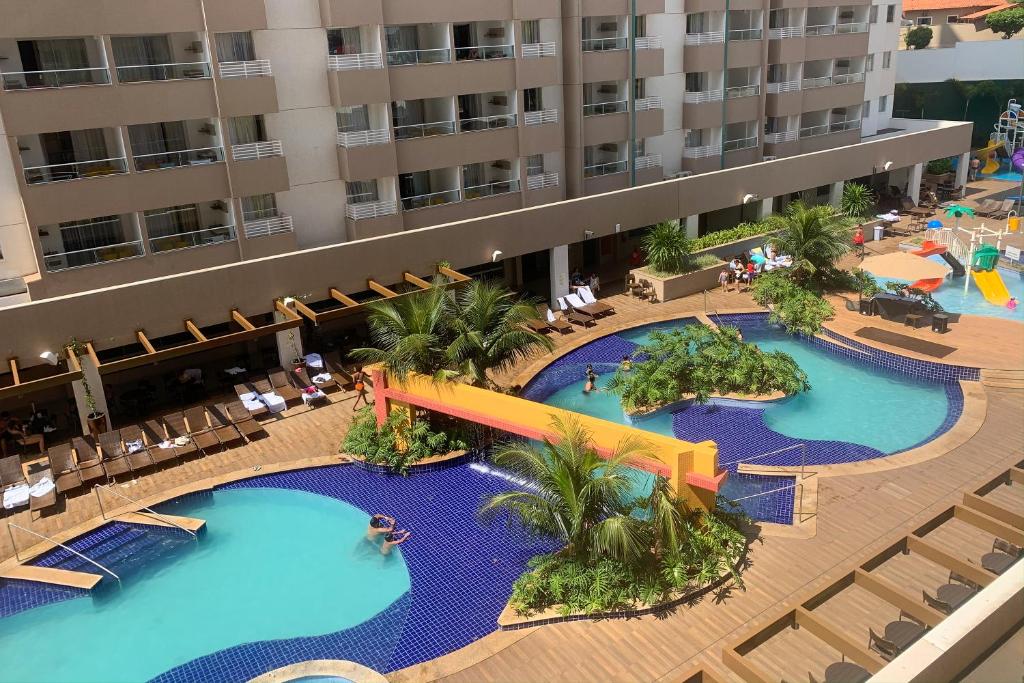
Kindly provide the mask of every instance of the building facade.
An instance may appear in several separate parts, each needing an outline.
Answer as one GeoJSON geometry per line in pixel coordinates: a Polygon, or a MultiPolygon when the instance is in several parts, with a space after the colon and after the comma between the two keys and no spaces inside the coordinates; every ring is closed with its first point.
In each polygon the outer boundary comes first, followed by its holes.
{"type": "Polygon", "coordinates": [[[50,0],[25,11],[17,0],[0,0],[1,131],[10,149],[0,156],[0,280],[33,300],[457,221],[684,176],[849,145],[888,127],[900,7],[898,3],[737,0],[505,0],[483,3],[448,0],[426,4],[404,0],[112,0],[98,8],[67,0],[50,0]]]}

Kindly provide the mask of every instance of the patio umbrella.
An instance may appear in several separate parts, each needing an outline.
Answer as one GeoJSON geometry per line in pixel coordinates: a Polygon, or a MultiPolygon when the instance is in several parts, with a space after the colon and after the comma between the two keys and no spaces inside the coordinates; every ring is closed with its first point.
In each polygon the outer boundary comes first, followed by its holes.
{"type": "Polygon", "coordinates": [[[933,279],[944,278],[949,270],[944,266],[925,258],[901,251],[886,254],[868,257],[861,263],[860,268],[879,278],[913,281],[924,279],[933,279]]]}

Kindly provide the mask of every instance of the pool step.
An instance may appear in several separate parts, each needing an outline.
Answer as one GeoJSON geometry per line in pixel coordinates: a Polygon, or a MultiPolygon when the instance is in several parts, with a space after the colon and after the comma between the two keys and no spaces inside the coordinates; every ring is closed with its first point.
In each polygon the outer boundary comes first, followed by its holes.
{"type": "Polygon", "coordinates": [[[1024,389],[1024,371],[1016,370],[1007,370],[983,369],[980,374],[981,383],[985,386],[995,388],[1018,389],[1024,389]]]}
{"type": "Polygon", "coordinates": [[[63,569],[25,565],[20,565],[6,570],[0,577],[6,579],[13,579],[90,590],[96,586],[102,579],[102,575],[80,571],[71,571],[63,569]]]}
{"type": "Polygon", "coordinates": [[[116,520],[131,524],[160,527],[168,529],[185,529],[197,534],[205,525],[205,520],[188,517],[165,514],[156,515],[146,512],[133,512],[119,515],[116,520]]]}

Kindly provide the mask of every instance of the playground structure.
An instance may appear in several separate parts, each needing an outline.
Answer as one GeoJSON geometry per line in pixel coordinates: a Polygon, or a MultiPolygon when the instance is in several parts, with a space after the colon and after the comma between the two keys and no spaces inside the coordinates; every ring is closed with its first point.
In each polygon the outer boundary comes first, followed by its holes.
{"type": "Polygon", "coordinates": [[[1005,306],[1011,296],[996,267],[1001,252],[1003,237],[1011,231],[1009,220],[1002,230],[993,230],[983,225],[975,229],[957,227],[934,230],[935,239],[924,243],[923,248],[913,253],[923,256],[941,253],[948,264],[951,258],[963,264],[972,276],[965,279],[963,291],[967,292],[972,280],[989,303],[999,306],[1005,306]],[[932,253],[922,253],[928,245],[932,245],[932,253]],[[965,233],[968,237],[967,243],[957,233],[965,233]],[[939,247],[944,248],[943,252],[933,251],[939,247]]]}
{"type": "Polygon", "coordinates": [[[380,426],[394,410],[405,409],[411,417],[416,407],[440,413],[530,439],[556,441],[559,437],[552,425],[554,419],[578,422],[590,435],[596,450],[603,457],[609,457],[626,439],[642,443],[651,457],[636,457],[629,462],[630,466],[665,477],[677,493],[693,508],[714,509],[718,492],[728,473],[718,469],[718,449],[713,441],[692,443],[560,409],[513,396],[455,382],[436,382],[430,377],[411,373],[401,382],[389,377],[381,367],[370,368],[375,394],[375,415],[380,426]]]}
{"type": "Polygon", "coordinates": [[[1022,112],[1022,105],[1012,98],[1008,102],[1006,110],[1000,114],[994,126],[994,131],[990,136],[988,145],[975,151],[974,155],[985,165],[981,168],[981,173],[988,175],[998,172],[1001,166],[998,154],[1001,150],[1008,158],[1013,159],[1016,152],[1024,148],[1024,122],[1021,118],[1022,112]]]}
{"type": "MultiPolygon", "coordinates": [[[[940,255],[947,263],[951,268],[954,275],[958,277],[965,275],[965,270],[963,266],[956,258],[949,254],[948,248],[931,240],[923,242],[922,247],[910,253],[925,258],[934,255],[940,255]]],[[[914,281],[908,286],[912,289],[918,289],[922,291],[929,292],[933,291],[939,287],[943,282],[945,278],[928,278],[914,281]]]]}

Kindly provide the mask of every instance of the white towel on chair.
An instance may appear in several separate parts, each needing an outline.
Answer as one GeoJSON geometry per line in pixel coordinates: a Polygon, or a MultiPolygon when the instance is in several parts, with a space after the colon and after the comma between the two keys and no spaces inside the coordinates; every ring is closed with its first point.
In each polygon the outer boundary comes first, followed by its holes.
{"type": "Polygon", "coordinates": [[[550,324],[551,323],[555,322],[557,318],[553,312],[550,308],[547,308],[546,315],[547,320],[550,324]]]}
{"type": "Polygon", "coordinates": [[[131,454],[142,451],[146,448],[145,447],[141,439],[137,439],[135,440],[126,442],[125,444],[128,454],[131,454]]]}
{"type": "Polygon", "coordinates": [[[286,401],[280,396],[275,393],[265,393],[260,396],[261,400],[268,408],[271,413],[275,413],[283,411],[286,406],[286,401]]]}
{"type": "Polygon", "coordinates": [[[313,376],[311,379],[314,383],[319,384],[325,383],[331,381],[332,377],[330,373],[320,373],[313,376]]]}
{"type": "Polygon", "coordinates": [[[323,368],[323,361],[321,355],[317,353],[310,353],[305,356],[305,363],[308,367],[313,368],[323,368]]]}
{"type": "Polygon", "coordinates": [[[43,477],[30,487],[30,496],[38,498],[46,495],[55,488],[53,481],[48,477],[43,477]]]}
{"type": "Polygon", "coordinates": [[[566,304],[565,299],[564,297],[558,297],[556,300],[561,310],[564,311],[568,309],[568,305],[566,304]]]}
{"type": "Polygon", "coordinates": [[[29,503],[30,487],[26,484],[18,484],[5,490],[3,494],[3,507],[6,509],[12,509],[29,503]]]}
{"type": "Polygon", "coordinates": [[[590,287],[585,286],[578,288],[577,292],[584,302],[588,304],[596,303],[597,301],[596,297],[593,294],[590,287]]]}
{"type": "Polygon", "coordinates": [[[239,400],[245,402],[249,401],[250,402],[259,400],[259,394],[252,392],[245,392],[238,396],[239,400]]]}
{"type": "Polygon", "coordinates": [[[262,401],[253,399],[243,400],[242,403],[245,408],[250,411],[260,410],[266,406],[262,401]]]}
{"type": "Polygon", "coordinates": [[[581,308],[587,305],[582,301],[578,295],[574,294],[568,294],[565,298],[570,305],[575,308],[581,308]]]}

